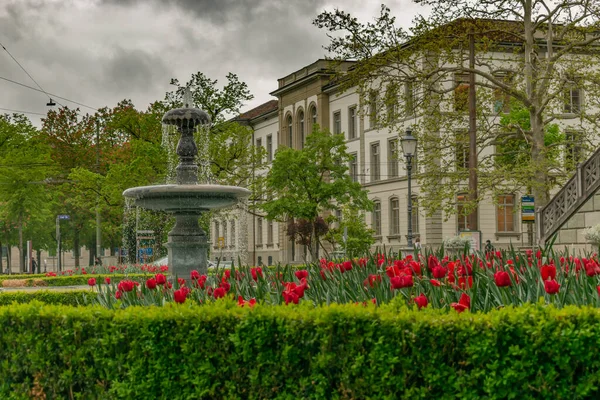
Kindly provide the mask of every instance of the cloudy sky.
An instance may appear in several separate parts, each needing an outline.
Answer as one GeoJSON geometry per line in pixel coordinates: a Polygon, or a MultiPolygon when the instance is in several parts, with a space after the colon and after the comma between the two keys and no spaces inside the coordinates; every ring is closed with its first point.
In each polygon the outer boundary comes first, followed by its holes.
{"type": "MultiPolygon", "coordinates": [[[[326,51],[321,46],[328,42],[325,33],[310,23],[323,10],[343,9],[365,21],[379,14],[380,2],[367,0],[44,0],[0,0],[0,42],[46,91],[95,108],[114,105],[123,98],[131,99],[138,109],[145,109],[150,102],[164,98],[165,93],[174,87],[169,85],[171,77],[186,82],[194,72],[200,71],[222,83],[227,72],[235,73],[248,84],[255,99],[245,106],[245,111],[271,99],[269,92],[275,90],[278,79],[324,56],[326,51]]],[[[37,87],[4,49],[0,48],[0,113],[12,109],[44,114],[47,110],[45,95],[10,82],[6,79],[37,87]]],[[[424,11],[410,0],[388,0],[387,4],[402,25],[408,27],[414,15],[424,11]]],[[[40,116],[30,113],[31,120],[38,125],[40,116]]],[[[79,107],[75,104],[58,100],[62,104],[79,107]]],[[[80,106],[85,113],[94,111],[80,106]]]]}

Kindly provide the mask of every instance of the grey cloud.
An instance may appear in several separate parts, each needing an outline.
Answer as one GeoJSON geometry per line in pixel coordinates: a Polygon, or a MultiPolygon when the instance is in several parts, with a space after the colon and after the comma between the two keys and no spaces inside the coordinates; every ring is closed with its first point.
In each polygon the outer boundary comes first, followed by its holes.
{"type": "Polygon", "coordinates": [[[130,50],[120,48],[116,48],[110,59],[106,60],[101,76],[108,78],[105,82],[108,87],[116,91],[123,91],[127,93],[136,92],[140,90],[145,90],[158,85],[167,80],[171,72],[164,59],[159,55],[153,55],[138,49],[130,50]]]}

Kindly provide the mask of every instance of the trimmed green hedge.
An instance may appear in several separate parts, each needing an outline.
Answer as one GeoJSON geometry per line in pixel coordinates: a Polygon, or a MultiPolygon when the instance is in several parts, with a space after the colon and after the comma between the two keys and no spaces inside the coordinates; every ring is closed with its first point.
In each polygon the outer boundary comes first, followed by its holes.
{"type": "Polygon", "coordinates": [[[94,297],[97,295],[89,290],[72,290],[68,291],[46,290],[39,290],[37,291],[21,291],[0,292],[0,306],[5,305],[9,305],[15,303],[28,303],[34,301],[40,301],[49,304],[67,305],[76,306],[85,304],[83,296],[94,297]]]}
{"type": "MultiPolygon", "coordinates": [[[[41,281],[45,283],[45,285],[35,285],[38,286],[66,286],[87,285],[90,278],[95,278],[98,283],[104,283],[104,279],[107,277],[111,278],[111,282],[115,283],[125,279],[141,281],[155,275],[153,274],[130,274],[126,275],[122,274],[96,274],[94,275],[83,275],[61,276],[57,276],[33,278],[20,278],[22,279],[26,279],[26,287],[34,286],[34,281],[41,281]]],[[[12,279],[0,279],[0,286],[4,280],[14,280],[12,279]]]]}
{"type": "Polygon", "coordinates": [[[31,393],[43,391],[47,398],[231,399],[298,398],[332,399],[343,398],[366,399],[504,399],[564,399],[597,398],[600,380],[600,359],[595,351],[600,344],[600,309],[570,307],[560,310],[533,305],[515,309],[509,308],[484,314],[405,310],[389,307],[338,305],[320,308],[291,306],[240,308],[231,301],[219,301],[216,305],[203,307],[185,304],[166,307],[130,308],[114,311],[98,307],[79,308],[33,303],[0,308],[0,398],[29,398],[31,393]]]}

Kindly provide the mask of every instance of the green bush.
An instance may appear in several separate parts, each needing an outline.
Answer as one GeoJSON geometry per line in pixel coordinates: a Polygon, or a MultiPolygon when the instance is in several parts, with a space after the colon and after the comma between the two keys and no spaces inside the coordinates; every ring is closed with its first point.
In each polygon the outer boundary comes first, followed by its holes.
{"type": "Polygon", "coordinates": [[[0,308],[0,398],[29,398],[34,389],[49,398],[230,399],[299,398],[338,399],[457,399],[535,398],[562,399],[597,398],[600,378],[600,359],[593,350],[600,344],[600,309],[568,307],[560,310],[536,305],[502,309],[485,314],[406,310],[391,306],[334,305],[326,307],[271,306],[239,307],[231,301],[220,301],[213,306],[181,305],[113,310],[96,307],[77,308],[33,303],[0,308]]]}
{"type": "Polygon", "coordinates": [[[90,297],[95,297],[95,294],[88,290],[81,290],[59,291],[55,290],[51,291],[47,290],[40,290],[38,291],[20,291],[0,292],[0,305],[9,305],[13,303],[28,303],[34,301],[40,301],[49,304],[68,305],[75,306],[84,304],[85,296],[90,297]]]}
{"type": "MultiPolygon", "coordinates": [[[[14,278],[17,279],[26,279],[25,286],[68,286],[87,285],[90,278],[95,278],[98,284],[104,283],[106,276],[110,278],[112,282],[116,283],[122,280],[127,279],[135,280],[140,282],[154,275],[154,274],[111,274],[82,275],[41,277],[33,278],[30,275],[23,278],[14,278]],[[40,285],[38,284],[34,285],[34,280],[43,283],[40,285]]],[[[11,279],[0,279],[0,285],[7,280],[13,280],[11,279]]]]}

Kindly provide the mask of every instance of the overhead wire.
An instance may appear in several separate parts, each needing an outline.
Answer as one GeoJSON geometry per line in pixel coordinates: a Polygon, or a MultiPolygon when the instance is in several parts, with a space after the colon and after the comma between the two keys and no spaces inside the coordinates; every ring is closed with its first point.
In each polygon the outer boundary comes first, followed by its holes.
{"type": "Polygon", "coordinates": [[[48,95],[53,96],[52,99],[56,98],[85,107],[91,109],[95,111],[98,111],[98,109],[70,99],[56,95],[57,94],[50,93],[22,83],[20,82],[15,81],[11,79],[0,76],[0,80],[4,80],[17,85],[22,86],[26,88],[40,92],[47,93],[48,95]]]}
{"type": "MultiPolygon", "coordinates": [[[[10,79],[4,77],[0,77],[0,79],[40,92],[44,93],[49,99],[51,104],[53,100],[53,97],[79,105],[93,110],[98,111],[96,108],[86,105],[82,103],[71,100],[48,92],[44,90],[41,86],[33,77],[2,43],[0,41],[0,45],[17,65],[23,70],[32,81],[36,84],[39,89],[33,87],[10,79]]],[[[65,107],[64,105],[56,101],[60,106],[65,107]]]]}
{"type": "Polygon", "coordinates": [[[47,114],[29,111],[17,110],[13,109],[5,108],[0,107],[0,110],[5,111],[22,114],[30,114],[35,115],[46,116],[47,114]]]}
{"type": "MultiPolygon", "coordinates": [[[[10,52],[0,41],[0,45],[15,62],[26,74],[39,88],[43,93],[45,93],[48,98],[49,98],[50,102],[52,102],[52,98],[50,96],[41,86],[32,76],[19,62],[10,52]]],[[[59,105],[63,106],[62,104],[58,103],[59,105]]]]}

